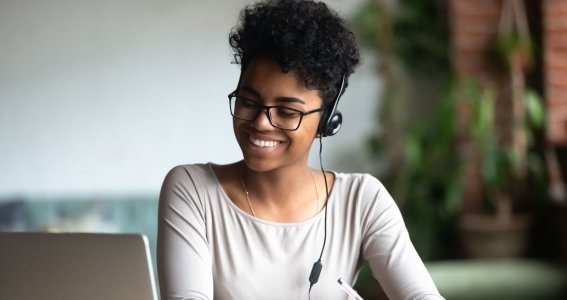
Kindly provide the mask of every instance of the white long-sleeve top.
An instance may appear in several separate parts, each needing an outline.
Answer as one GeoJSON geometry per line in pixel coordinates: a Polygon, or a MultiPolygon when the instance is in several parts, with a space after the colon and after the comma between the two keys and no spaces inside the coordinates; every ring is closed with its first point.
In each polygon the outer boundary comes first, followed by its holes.
{"type": "MultiPolygon", "coordinates": [[[[323,242],[325,216],[324,209],[311,219],[296,223],[280,223],[267,221],[251,216],[236,206],[225,193],[210,164],[204,164],[179,166],[172,169],[165,178],[160,195],[158,235],[158,271],[162,300],[177,299],[216,299],[220,300],[239,299],[308,299],[309,275],[314,262],[318,259],[323,242]]],[[[398,207],[384,187],[377,179],[367,174],[348,174],[335,172],[335,180],[327,204],[327,240],[322,260],[323,268],[318,282],[311,291],[311,299],[347,299],[347,295],[336,282],[339,278],[348,283],[354,283],[364,261],[368,261],[374,276],[391,299],[442,299],[425,267],[412,245],[398,207]]]]}

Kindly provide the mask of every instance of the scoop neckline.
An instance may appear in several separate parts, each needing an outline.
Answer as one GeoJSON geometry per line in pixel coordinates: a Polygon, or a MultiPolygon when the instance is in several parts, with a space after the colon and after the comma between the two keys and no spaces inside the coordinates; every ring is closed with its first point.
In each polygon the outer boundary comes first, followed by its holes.
{"type": "Polygon", "coordinates": [[[340,181],[340,173],[333,170],[329,170],[329,172],[332,172],[335,177],[334,183],[330,190],[326,205],[326,206],[330,206],[320,210],[317,214],[305,220],[296,222],[278,222],[266,220],[256,217],[244,211],[239,207],[229,198],[221,184],[216,174],[213,169],[214,163],[210,162],[207,164],[207,168],[215,183],[217,189],[221,194],[223,199],[229,206],[232,209],[241,216],[258,223],[280,227],[295,227],[312,223],[317,221],[324,217],[326,208],[327,210],[332,208],[335,201],[333,201],[335,192],[335,187],[339,179],[340,181]]]}

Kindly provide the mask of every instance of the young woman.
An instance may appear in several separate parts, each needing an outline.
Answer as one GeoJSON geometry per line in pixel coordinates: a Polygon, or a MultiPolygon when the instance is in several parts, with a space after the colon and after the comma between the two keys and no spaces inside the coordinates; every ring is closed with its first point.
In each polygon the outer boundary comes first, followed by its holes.
{"type": "Polygon", "coordinates": [[[158,244],[158,269],[162,299],[346,299],[347,295],[336,281],[340,278],[347,283],[354,283],[364,261],[368,261],[373,273],[391,299],[442,299],[411,243],[398,208],[381,183],[370,175],[319,171],[308,166],[308,154],[315,139],[334,134],[340,125],[341,117],[336,108],[340,96],[360,59],[354,35],[346,27],[343,20],[324,4],[311,1],[278,0],[262,2],[246,8],[242,13],[240,23],[231,33],[229,40],[242,71],[236,90],[229,95],[230,110],[233,120],[234,133],[243,155],[243,160],[229,165],[205,164],[176,166],[165,178],[160,197],[158,244]]]}

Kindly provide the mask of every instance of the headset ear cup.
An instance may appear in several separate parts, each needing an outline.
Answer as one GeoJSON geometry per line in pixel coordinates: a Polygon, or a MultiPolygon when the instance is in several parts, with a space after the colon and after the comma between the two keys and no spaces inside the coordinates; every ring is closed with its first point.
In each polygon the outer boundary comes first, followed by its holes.
{"type": "Polygon", "coordinates": [[[319,136],[324,137],[335,135],[339,130],[342,124],[342,115],[337,109],[338,104],[341,97],[344,92],[346,81],[346,75],[343,75],[340,82],[337,85],[337,93],[334,98],[332,102],[324,109],[320,121],[318,131],[319,136]]]}
{"type": "Polygon", "coordinates": [[[331,116],[329,120],[325,129],[326,136],[330,136],[335,135],[339,131],[342,124],[343,119],[342,115],[338,110],[336,113],[331,116]]]}

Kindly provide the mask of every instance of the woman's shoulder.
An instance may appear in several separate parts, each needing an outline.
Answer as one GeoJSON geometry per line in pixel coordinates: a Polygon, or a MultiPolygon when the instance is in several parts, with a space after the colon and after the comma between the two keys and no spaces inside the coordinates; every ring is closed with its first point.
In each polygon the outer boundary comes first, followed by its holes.
{"type": "Polygon", "coordinates": [[[362,204],[363,206],[372,205],[378,205],[391,204],[391,196],[385,186],[379,179],[372,175],[367,173],[341,173],[335,172],[335,184],[333,188],[339,198],[349,200],[344,205],[358,205],[362,204]]]}
{"type": "Polygon", "coordinates": [[[238,162],[236,163],[222,165],[209,162],[207,163],[185,164],[174,166],[166,176],[165,181],[184,182],[191,182],[196,185],[203,184],[208,184],[217,185],[225,181],[227,177],[231,177],[237,168],[238,162]],[[190,181],[186,180],[190,178],[190,181]]]}
{"type": "Polygon", "coordinates": [[[342,186],[350,186],[348,187],[357,186],[362,186],[370,188],[384,189],[384,186],[380,180],[374,176],[368,173],[345,173],[333,171],[334,174],[337,181],[337,185],[342,186]]]}
{"type": "Polygon", "coordinates": [[[337,182],[339,182],[338,195],[338,205],[346,211],[352,211],[354,215],[360,216],[360,220],[365,224],[362,228],[367,228],[374,222],[379,219],[383,222],[393,221],[397,223],[401,220],[399,209],[395,201],[383,183],[373,175],[364,173],[342,173],[337,175],[337,182]]]}
{"type": "Polygon", "coordinates": [[[214,180],[214,174],[212,170],[212,163],[198,163],[196,164],[184,164],[178,165],[170,169],[165,178],[163,182],[189,182],[188,179],[193,182],[197,181],[201,182],[214,180]]]}
{"type": "Polygon", "coordinates": [[[196,163],[194,164],[180,164],[175,166],[169,170],[168,175],[172,175],[177,176],[184,174],[199,173],[205,173],[210,172],[212,167],[212,163],[196,163]]]}

